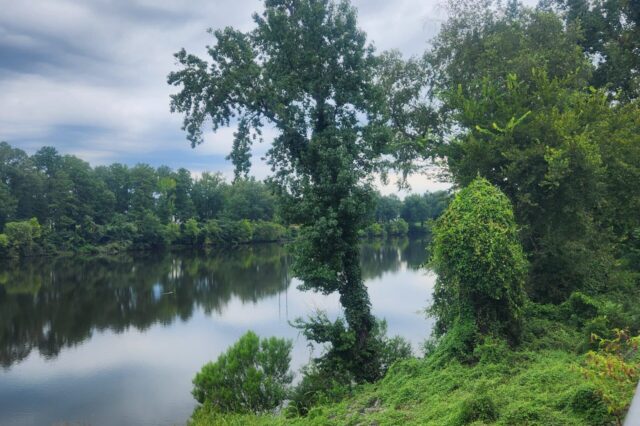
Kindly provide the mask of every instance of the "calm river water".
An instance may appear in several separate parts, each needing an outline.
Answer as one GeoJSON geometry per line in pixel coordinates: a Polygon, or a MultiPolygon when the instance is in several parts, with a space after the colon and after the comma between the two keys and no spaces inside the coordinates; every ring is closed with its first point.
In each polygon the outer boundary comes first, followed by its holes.
{"type": "MultiPolygon", "coordinates": [[[[287,322],[321,308],[334,317],[340,312],[337,296],[325,296],[297,290],[298,282],[290,276],[287,249],[279,245],[261,245],[227,250],[144,254],[88,259],[77,258],[35,259],[18,263],[0,264],[0,425],[183,425],[196,404],[190,394],[192,378],[203,364],[213,359],[250,328],[261,336],[279,336],[294,339],[293,366],[295,370],[310,359],[310,350],[305,340],[287,322]]],[[[375,315],[388,319],[389,334],[399,334],[409,339],[418,354],[421,341],[429,334],[431,325],[422,312],[429,300],[435,277],[419,267],[425,257],[425,241],[407,239],[382,243],[362,243],[362,267],[375,315]]]]}

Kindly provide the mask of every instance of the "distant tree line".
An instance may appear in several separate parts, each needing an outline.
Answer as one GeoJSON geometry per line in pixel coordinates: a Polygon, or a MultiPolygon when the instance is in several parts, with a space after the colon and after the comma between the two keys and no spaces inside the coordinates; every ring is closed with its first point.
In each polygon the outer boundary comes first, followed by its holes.
{"type": "Polygon", "coordinates": [[[141,249],[178,244],[230,244],[257,241],[276,241],[289,236],[289,230],[279,223],[273,196],[264,183],[251,179],[241,179],[232,184],[227,183],[221,174],[204,172],[197,180],[184,167],[175,171],[165,166],[155,168],[146,164],[138,164],[132,167],[117,163],[93,168],[86,162],[72,155],[61,155],[53,147],[44,147],[30,156],[2,141],[0,150],[0,254],[25,255],[47,252],[84,250],[90,252],[96,250],[116,251],[124,249],[141,249]]]}
{"type": "MultiPolygon", "coordinates": [[[[0,142],[0,256],[15,256],[65,251],[110,252],[131,249],[144,249],[173,245],[216,245],[276,241],[295,237],[296,226],[287,226],[279,215],[276,199],[266,184],[252,178],[240,178],[229,184],[220,173],[205,172],[196,178],[186,169],[173,170],[166,166],[155,168],[146,164],[132,166],[116,163],[106,166],[91,167],[88,163],[72,155],[61,155],[53,147],[43,147],[31,156],[5,142],[0,142]]],[[[404,202],[394,195],[377,197],[374,213],[370,219],[373,223],[363,235],[379,237],[385,235],[406,235],[412,227],[419,227],[442,211],[442,204],[447,197],[445,193],[429,193],[422,195],[410,195],[404,202]]]]}
{"type": "Polygon", "coordinates": [[[440,216],[447,206],[450,200],[450,194],[446,191],[435,191],[422,194],[409,194],[402,200],[394,194],[384,196],[379,194],[375,198],[375,208],[373,212],[373,222],[362,232],[369,237],[394,236],[422,234],[429,232],[428,222],[440,216]]]}

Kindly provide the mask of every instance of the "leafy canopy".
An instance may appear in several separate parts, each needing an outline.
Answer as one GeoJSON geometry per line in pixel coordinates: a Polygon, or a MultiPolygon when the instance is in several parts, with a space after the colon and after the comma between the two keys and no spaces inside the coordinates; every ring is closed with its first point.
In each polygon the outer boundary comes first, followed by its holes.
{"type": "Polygon", "coordinates": [[[370,312],[369,298],[361,277],[358,248],[358,231],[364,227],[373,209],[372,173],[381,170],[389,163],[383,154],[392,152],[395,138],[387,125],[389,116],[382,85],[376,75],[380,61],[366,41],[366,36],[357,26],[356,12],[348,1],[312,0],[266,0],[262,13],[252,15],[256,27],[246,33],[229,27],[212,31],[216,43],[208,48],[209,62],[181,50],[175,55],[182,68],[169,75],[168,83],[182,88],[172,96],[171,109],[184,115],[184,128],[193,146],[202,142],[202,127],[208,122],[214,130],[233,124],[237,125],[232,152],[229,156],[236,168],[236,177],[246,175],[249,169],[251,145],[261,138],[262,130],[268,126],[277,134],[266,156],[273,172],[271,181],[282,202],[284,219],[301,225],[294,268],[296,275],[303,280],[302,287],[327,294],[338,291],[352,338],[357,380],[372,380],[380,375],[375,346],[371,342],[375,321],[370,312]]]}

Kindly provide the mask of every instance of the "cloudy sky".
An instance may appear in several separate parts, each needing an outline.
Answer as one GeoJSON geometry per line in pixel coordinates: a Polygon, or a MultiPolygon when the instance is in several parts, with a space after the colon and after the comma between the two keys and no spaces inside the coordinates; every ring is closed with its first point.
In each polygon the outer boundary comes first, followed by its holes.
{"type": "MultiPolygon", "coordinates": [[[[230,176],[232,168],[224,158],[230,149],[233,129],[223,129],[216,134],[209,134],[205,144],[192,150],[180,128],[182,117],[169,113],[169,94],[176,90],[166,84],[166,75],[177,68],[172,54],[183,47],[204,57],[204,48],[213,41],[205,29],[232,26],[245,30],[252,28],[251,13],[262,8],[258,0],[0,0],[0,139],[31,153],[44,145],[55,146],[60,152],[77,155],[95,165],[121,162],[132,165],[141,161],[156,166],[164,164],[174,168],[185,167],[197,173],[207,170],[218,170],[230,176]]],[[[422,53],[444,19],[445,11],[439,0],[356,0],[360,25],[379,50],[397,48],[407,56],[422,53]]],[[[415,191],[442,187],[423,177],[414,177],[411,182],[415,191]]],[[[253,175],[263,179],[269,171],[256,160],[253,175]]],[[[257,154],[266,150],[261,146],[257,154]]]]}

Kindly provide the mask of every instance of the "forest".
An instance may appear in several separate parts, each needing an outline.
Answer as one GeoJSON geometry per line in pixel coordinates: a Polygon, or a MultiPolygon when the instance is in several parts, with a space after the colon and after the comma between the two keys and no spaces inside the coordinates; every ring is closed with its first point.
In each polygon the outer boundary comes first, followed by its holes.
{"type": "MultiPolygon", "coordinates": [[[[5,142],[0,143],[0,257],[16,257],[46,254],[78,253],[93,254],[152,249],[176,246],[225,246],[249,243],[285,241],[296,237],[296,223],[286,223],[279,213],[276,199],[266,183],[250,178],[240,178],[229,184],[220,173],[205,172],[196,178],[184,168],[175,171],[165,166],[156,168],[142,163],[131,167],[120,163],[94,167],[72,155],[61,155],[52,147],[43,147],[31,156],[5,142]]],[[[445,208],[450,196],[445,191],[421,194],[411,194],[401,201],[397,196],[376,194],[368,225],[361,233],[361,237],[378,238],[427,232],[427,222],[437,217],[445,208]]]]}
{"type": "Polygon", "coordinates": [[[168,83],[179,90],[171,98],[171,110],[184,116],[183,127],[192,146],[202,143],[204,131],[237,123],[231,159],[240,178],[251,168],[251,148],[267,125],[279,132],[266,157],[274,172],[270,180],[284,221],[299,225],[292,270],[304,290],[338,295],[344,314],[334,319],[321,312],[291,323],[322,352],[299,372],[289,371],[292,342],[276,337],[262,338],[250,331],[215,360],[205,365],[193,380],[193,396],[200,404],[193,413],[192,424],[432,424],[621,425],[640,375],[640,307],[640,191],[640,5],[632,0],[544,0],[533,9],[514,1],[448,2],[448,17],[423,55],[405,59],[396,51],[377,52],[358,25],[357,10],[347,1],[313,0],[273,0],[253,15],[254,28],[245,32],[231,27],[212,30],[207,60],[182,50],[175,54],[178,70],[169,74],[168,83]],[[404,177],[431,169],[453,184],[455,197],[431,227],[432,238],[424,264],[437,274],[432,302],[425,312],[436,323],[419,356],[401,336],[387,336],[384,320],[374,317],[358,263],[358,234],[368,226],[374,194],[373,176],[395,174],[404,177]]]}

